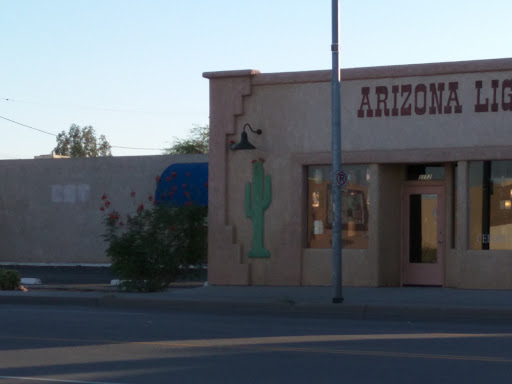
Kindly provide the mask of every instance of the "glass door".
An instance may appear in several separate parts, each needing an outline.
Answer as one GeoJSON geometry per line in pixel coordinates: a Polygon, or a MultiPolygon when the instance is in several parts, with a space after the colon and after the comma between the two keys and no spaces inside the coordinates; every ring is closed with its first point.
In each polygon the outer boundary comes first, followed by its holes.
{"type": "Polygon", "coordinates": [[[445,209],[444,186],[406,186],[403,201],[403,229],[402,233],[403,243],[403,253],[402,258],[403,262],[402,285],[429,285],[442,286],[444,282],[445,227],[445,209]]]}

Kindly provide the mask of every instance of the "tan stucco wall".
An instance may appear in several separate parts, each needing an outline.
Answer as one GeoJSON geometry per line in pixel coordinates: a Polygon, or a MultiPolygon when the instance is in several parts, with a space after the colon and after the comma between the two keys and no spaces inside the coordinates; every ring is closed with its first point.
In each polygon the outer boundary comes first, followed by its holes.
{"type": "Polygon", "coordinates": [[[300,204],[302,192],[302,167],[291,160],[281,159],[277,161],[271,156],[267,156],[261,151],[241,151],[236,153],[232,152],[228,154],[228,201],[227,212],[228,222],[236,223],[236,240],[242,247],[242,263],[250,265],[250,284],[264,284],[279,285],[285,282],[291,282],[295,285],[300,284],[300,270],[301,242],[296,240],[302,238],[302,205],[300,204]],[[264,167],[265,174],[272,176],[272,201],[268,209],[264,213],[264,245],[272,255],[270,259],[248,259],[248,252],[251,247],[252,237],[252,223],[245,213],[245,189],[246,183],[253,183],[252,166],[252,159],[265,159],[264,167]],[[290,193],[296,198],[290,200],[290,193]]]}
{"type": "MultiPolygon", "coordinates": [[[[342,122],[345,128],[344,133],[346,150],[390,150],[418,148],[450,148],[480,146],[494,146],[501,145],[509,139],[506,127],[510,120],[510,112],[501,110],[501,104],[498,112],[476,113],[474,108],[476,101],[475,81],[480,80],[490,89],[491,80],[495,79],[501,81],[511,78],[509,70],[504,72],[470,73],[392,78],[371,80],[351,80],[343,83],[342,100],[342,122]],[[439,114],[431,115],[427,112],[421,116],[415,116],[413,111],[412,116],[395,116],[366,118],[358,118],[356,114],[361,104],[361,87],[370,86],[371,98],[375,108],[374,93],[377,86],[385,86],[390,92],[393,85],[411,84],[413,91],[417,84],[444,83],[447,88],[450,82],[457,82],[459,87],[457,93],[459,102],[462,107],[462,113],[439,114]]],[[[448,97],[448,93],[446,89],[443,94],[445,104],[448,97]]],[[[427,106],[431,103],[430,96],[427,96],[427,106]]],[[[410,98],[414,102],[414,91],[410,98]]],[[[485,99],[482,91],[481,100],[485,99]]],[[[501,88],[498,92],[501,99],[501,88]]],[[[510,92],[504,92],[507,96],[510,92]]]]}
{"type": "Polygon", "coordinates": [[[156,188],[155,177],[160,175],[170,164],[181,163],[208,162],[208,157],[203,155],[169,156],[154,156],[65,159],[8,160],[0,161],[0,256],[0,262],[9,263],[54,263],[107,264],[111,261],[104,256],[105,244],[101,236],[105,230],[102,221],[103,213],[99,209],[102,204],[102,195],[106,193],[112,206],[122,214],[134,212],[138,203],[151,204],[148,200],[148,195],[153,195],[156,188]],[[131,191],[136,191],[136,198],[131,197],[131,191]]]}
{"type": "MultiPolygon", "coordinates": [[[[446,198],[445,286],[468,286],[468,281],[478,281],[479,287],[490,286],[508,287],[508,283],[493,283],[492,269],[509,268],[506,257],[512,254],[505,251],[489,259],[499,264],[479,271],[479,258],[467,257],[467,224],[466,199],[467,178],[461,177],[460,167],[466,167],[469,160],[511,158],[512,140],[507,133],[511,113],[501,108],[497,112],[475,113],[476,81],[483,81],[481,100],[492,97],[491,80],[499,80],[500,84],[511,78],[512,59],[342,70],[342,143],[344,164],[370,164],[370,243],[367,250],[344,250],[343,277],[345,285],[391,286],[400,284],[402,241],[401,193],[406,163],[447,163],[446,198]],[[444,105],[449,97],[449,83],[458,83],[457,97],[463,113],[379,117],[357,117],[362,101],[362,88],[368,86],[374,109],[376,101],[375,90],[379,85],[389,90],[391,104],[393,86],[410,85],[414,91],[417,84],[445,84],[444,105]],[[450,166],[458,162],[458,188],[456,249],[452,240],[452,199],[454,191],[450,166]]],[[[331,138],[330,71],[264,74],[254,70],[204,73],[210,81],[211,131],[210,173],[210,220],[215,220],[209,231],[209,281],[214,284],[329,285],[331,281],[331,250],[306,248],[305,173],[307,166],[330,164],[331,138]],[[264,158],[265,173],[272,176],[272,203],[265,213],[264,241],[271,254],[270,260],[252,259],[248,257],[252,236],[252,224],[244,212],[244,184],[252,181],[251,161],[264,158]],[[264,132],[261,136],[248,132],[249,141],[258,148],[252,151],[230,151],[229,141],[239,142],[242,128],[246,123],[264,132]]]]}
{"type": "MultiPolygon", "coordinates": [[[[342,277],[343,285],[350,286],[376,286],[375,272],[376,264],[373,256],[366,250],[357,250],[351,249],[342,251],[342,277]]],[[[304,249],[303,254],[303,272],[302,285],[330,286],[332,282],[332,250],[328,249],[304,249]]]]}
{"type": "Polygon", "coordinates": [[[512,289],[512,252],[508,251],[466,251],[459,260],[460,266],[458,273],[459,278],[456,287],[466,289],[512,289]]]}
{"type": "Polygon", "coordinates": [[[228,221],[227,214],[229,203],[227,187],[228,177],[226,170],[227,162],[227,135],[235,133],[235,121],[237,116],[243,114],[243,97],[251,93],[250,77],[254,72],[250,70],[231,73],[229,78],[218,78],[210,82],[210,141],[209,164],[209,189],[208,204],[209,218],[208,241],[208,281],[212,284],[223,284],[246,285],[250,282],[249,265],[242,262],[243,249],[241,244],[236,241],[237,229],[233,222],[228,221]]]}

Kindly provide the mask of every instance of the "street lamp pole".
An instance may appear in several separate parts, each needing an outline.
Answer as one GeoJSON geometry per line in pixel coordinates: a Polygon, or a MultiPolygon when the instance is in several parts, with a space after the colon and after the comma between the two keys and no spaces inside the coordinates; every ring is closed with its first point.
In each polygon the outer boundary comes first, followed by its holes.
{"type": "Polygon", "coordinates": [[[333,205],[332,255],[332,269],[333,303],[343,303],[342,290],[342,236],[341,232],[342,228],[341,207],[341,185],[339,185],[339,176],[341,174],[341,96],[339,54],[339,0],[332,0],[332,43],[331,47],[332,55],[332,82],[331,86],[332,138],[332,169],[331,182],[333,205]]]}

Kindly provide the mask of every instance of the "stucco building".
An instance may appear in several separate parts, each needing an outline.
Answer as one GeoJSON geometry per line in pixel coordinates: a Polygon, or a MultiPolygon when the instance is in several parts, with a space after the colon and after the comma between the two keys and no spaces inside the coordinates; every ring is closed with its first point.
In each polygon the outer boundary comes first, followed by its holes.
{"type": "MultiPolygon", "coordinates": [[[[512,289],[512,59],[491,60],[349,69],[342,70],[342,168],[346,176],[342,190],[343,281],[345,285],[375,286],[426,285],[465,288],[512,289]]],[[[319,71],[264,74],[254,70],[204,73],[210,84],[209,219],[209,282],[213,284],[260,285],[331,285],[331,220],[331,71],[319,71]],[[235,150],[243,131],[255,149],[235,150]]]]}

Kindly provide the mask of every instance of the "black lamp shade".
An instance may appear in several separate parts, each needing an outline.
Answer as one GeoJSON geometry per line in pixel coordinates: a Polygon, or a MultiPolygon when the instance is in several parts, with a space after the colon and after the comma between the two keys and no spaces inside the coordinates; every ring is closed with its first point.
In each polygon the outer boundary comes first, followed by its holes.
{"type": "Polygon", "coordinates": [[[241,134],[241,138],[240,142],[236,144],[231,147],[232,150],[243,150],[256,149],[256,147],[249,142],[247,134],[244,130],[241,134]]]}

